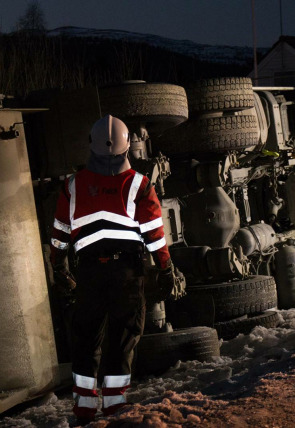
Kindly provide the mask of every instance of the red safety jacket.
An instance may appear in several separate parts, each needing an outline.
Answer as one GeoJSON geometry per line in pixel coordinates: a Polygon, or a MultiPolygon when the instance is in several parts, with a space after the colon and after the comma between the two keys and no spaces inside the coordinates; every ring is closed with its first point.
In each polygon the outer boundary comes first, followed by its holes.
{"type": "Polygon", "coordinates": [[[170,256],[164,234],[160,203],[154,188],[150,183],[148,178],[131,169],[115,176],[105,176],[87,169],[83,169],[65,180],[64,187],[60,194],[57,205],[51,242],[51,261],[53,265],[62,263],[71,241],[76,252],[80,257],[119,251],[133,252],[142,250],[144,246],[152,253],[155,263],[159,268],[166,269],[170,263],[170,256]]]}

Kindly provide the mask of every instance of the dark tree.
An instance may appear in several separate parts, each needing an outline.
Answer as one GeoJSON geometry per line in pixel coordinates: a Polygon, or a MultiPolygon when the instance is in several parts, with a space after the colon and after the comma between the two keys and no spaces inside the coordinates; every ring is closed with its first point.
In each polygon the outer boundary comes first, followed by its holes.
{"type": "Polygon", "coordinates": [[[41,31],[45,30],[46,26],[45,18],[44,13],[38,0],[31,0],[28,4],[24,15],[19,18],[16,24],[16,31],[27,30],[37,30],[41,31]]]}

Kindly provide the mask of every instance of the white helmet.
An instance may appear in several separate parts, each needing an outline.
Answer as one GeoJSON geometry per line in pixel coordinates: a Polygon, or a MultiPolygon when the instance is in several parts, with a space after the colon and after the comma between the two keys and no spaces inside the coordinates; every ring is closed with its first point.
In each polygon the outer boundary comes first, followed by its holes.
{"type": "Polygon", "coordinates": [[[109,114],[96,122],[93,126],[90,135],[90,147],[91,151],[98,155],[117,155],[121,154],[125,152],[129,149],[130,143],[130,138],[128,129],[124,122],[119,119],[114,117],[109,114]]]}

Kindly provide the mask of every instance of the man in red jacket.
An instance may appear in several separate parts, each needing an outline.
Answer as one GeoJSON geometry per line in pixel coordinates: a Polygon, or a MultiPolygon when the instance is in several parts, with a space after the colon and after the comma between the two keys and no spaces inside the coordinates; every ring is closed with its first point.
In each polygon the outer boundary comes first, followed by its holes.
{"type": "Polygon", "coordinates": [[[159,271],[158,281],[159,293],[159,300],[164,300],[172,291],[174,284],[173,266],[165,239],[160,204],[154,188],[148,178],[131,169],[127,155],[130,144],[129,132],[125,124],[117,118],[107,115],[95,123],[91,131],[91,153],[87,167],[66,179],[58,200],[51,243],[51,261],[55,274],[71,280],[71,274],[66,270],[64,262],[69,244],[73,245],[78,258],[77,279],[77,293],[73,323],[73,350],[72,363],[74,383],[73,389],[75,401],[73,410],[80,423],[92,421],[97,410],[97,374],[101,358],[101,346],[106,329],[109,343],[106,373],[102,388],[103,403],[102,410],[104,415],[110,415],[126,404],[125,392],[130,386],[130,376],[133,351],[143,332],[145,316],[145,301],[143,283],[143,254],[146,249],[150,252],[159,271]]]}

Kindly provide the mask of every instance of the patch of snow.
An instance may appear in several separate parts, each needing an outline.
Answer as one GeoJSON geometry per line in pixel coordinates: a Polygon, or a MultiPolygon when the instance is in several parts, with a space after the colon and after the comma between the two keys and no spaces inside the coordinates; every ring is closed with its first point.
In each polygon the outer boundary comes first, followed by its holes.
{"type": "MultiPolygon", "coordinates": [[[[241,334],[229,341],[221,341],[221,356],[202,363],[198,361],[179,362],[160,377],[150,376],[133,382],[133,386],[128,394],[128,399],[132,402],[148,407],[156,403],[161,403],[165,406],[165,400],[172,401],[167,395],[172,394],[177,398],[181,394],[186,394],[195,405],[205,407],[209,399],[221,400],[238,396],[243,392],[251,389],[258,380],[264,375],[273,371],[287,371],[290,359],[295,350],[295,309],[279,311],[280,323],[277,328],[268,329],[260,326],[255,327],[249,335],[241,334]]],[[[10,428],[15,427],[67,428],[73,419],[72,412],[72,401],[71,394],[67,394],[58,398],[56,394],[52,393],[38,401],[38,405],[28,406],[25,410],[3,418],[0,422],[0,427],[10,428]]],[[[192,422],[196,420],[197,416],[192,414],[192,422]]]]}

